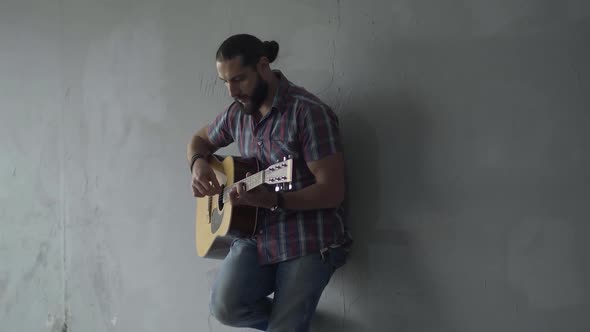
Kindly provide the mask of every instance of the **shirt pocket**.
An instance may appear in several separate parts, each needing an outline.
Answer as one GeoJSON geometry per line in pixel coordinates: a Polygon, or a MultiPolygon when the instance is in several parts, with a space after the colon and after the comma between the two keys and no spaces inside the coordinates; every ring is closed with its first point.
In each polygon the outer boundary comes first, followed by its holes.
{"type": "Polygon", "coordinates": [[[283,160],[283,158],[287,158],[287,159],[291,158],[295,160],[299,158],[300,154],[300,149],[297,141],[293,140],[282,140],[273,138],[271,141],[271,151],[270,155],[272,164],[280,160],[283,160]]]}

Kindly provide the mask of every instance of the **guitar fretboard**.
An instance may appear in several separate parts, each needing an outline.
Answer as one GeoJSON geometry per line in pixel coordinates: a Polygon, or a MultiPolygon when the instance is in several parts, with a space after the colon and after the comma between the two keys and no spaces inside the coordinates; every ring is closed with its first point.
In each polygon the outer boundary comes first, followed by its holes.
{"type": "Polygon", "coordinates": [[[241,180],[237,182],[230,186],[224,188],[223,193],[223,203],[226,203],[230,201],[229,195],[233,188],[244,183],[246,184],[246,190],[248,191],[264,183],[264,170],[241,180]]]}

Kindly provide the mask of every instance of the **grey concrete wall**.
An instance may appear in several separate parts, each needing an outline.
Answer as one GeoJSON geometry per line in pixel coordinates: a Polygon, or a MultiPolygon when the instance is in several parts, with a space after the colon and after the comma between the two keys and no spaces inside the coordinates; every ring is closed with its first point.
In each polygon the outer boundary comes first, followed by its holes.
{"type": "Polygon", "coordinates": [[[589,82],[590,70],[590,6],[583,0],[555,1],[311,1],[178,1],[2,0],[0,8],[0,331],[26,331],[75,331],[228,331],[207,314],[209,281],[219,262],[197,258],[194,248],[194,206],[185,159],[185,145],[191,134],[221,111],[229,99],[216,77],[213,55],[219,43],[231,33],[248,32],[281,43],[277,66],[293,81],[313,91],[334,107],[341,119],[347,156],[351,226],[357,243],[350,263],[336,274],[322,297],[314,325],[314,331],[405,331],[410,332],[561,331],[590,331],[588,236],[590,232],[589,82]]]}

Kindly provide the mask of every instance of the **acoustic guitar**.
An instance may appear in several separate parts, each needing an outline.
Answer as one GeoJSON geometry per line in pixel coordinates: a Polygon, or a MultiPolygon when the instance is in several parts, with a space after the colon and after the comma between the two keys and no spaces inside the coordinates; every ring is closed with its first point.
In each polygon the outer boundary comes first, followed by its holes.
{"type": "Polygon", "coordinates": [[[258,211],[258,207],[246,206],[231,206],[229,194],[234,186],[245,182],[247,192],[261,185],[275,185],[275,191],[284,190],[291,187],[293,164],[293,160],[285,158],[261,171],[257,159],[229,156],[211,155],[208,160],[209,165],[211,166],[222,189],[221,193],[216,195],[197,198],[196,203],[196,247],[198,255],[205,258],[222,259],[227,255],[232,241],[236,238],[252,236],[256,230],[258,211]],[[245,177],[248,172],[252,175],[245,177]]]}

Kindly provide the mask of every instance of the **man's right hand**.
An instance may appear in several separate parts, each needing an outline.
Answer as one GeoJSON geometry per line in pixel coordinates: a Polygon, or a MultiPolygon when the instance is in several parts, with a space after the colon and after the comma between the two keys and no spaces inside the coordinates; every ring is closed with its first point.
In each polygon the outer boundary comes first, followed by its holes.
{"type": "Polygon", "coordinates": [[[221,188],[214,172],[210,165],[202,157],[195,162],[193,166],[191,188],[192,186],[193,195],[196,197],[212,196],[221,192],[221,188]]]}

